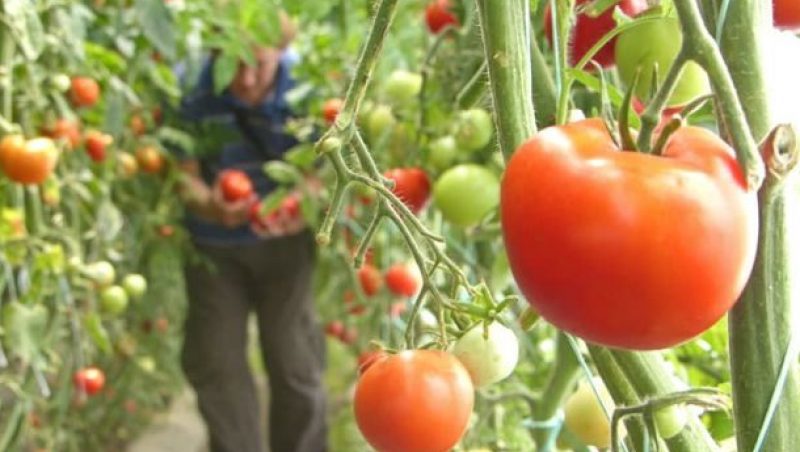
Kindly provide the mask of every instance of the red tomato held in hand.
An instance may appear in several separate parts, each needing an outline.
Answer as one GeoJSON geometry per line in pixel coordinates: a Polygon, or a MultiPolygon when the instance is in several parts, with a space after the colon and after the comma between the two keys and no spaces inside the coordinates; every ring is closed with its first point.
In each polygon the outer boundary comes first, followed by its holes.
{"type": "Polygon", "coordinates": [[[219,176],[220,180],[219,182],[223,197],[227,202],[235,202],[248,199],[253,196],[253,187],[252,182],[248,175],[242,171],[233,169],[223,170],[219,176]]]}
{"type": "Polygon", "coordinates": [[[408,350],[376,361],[363,373],[357,384],[354,402],[355,416],[359,429],[371,446],[379,451],[428,452],[445,452],[453,448],[466,431],[474,403],[474,389],[466,369],[452,354],[437,350],[408,350]]]}
{"type": "Polygon", "coordinates": [[[73,382],[76,389],[85,393],[90,396],[94,395],[101,391],[105,383],[105,376],[103,371],[96,367],[86,367],[75,372],[73,376],[73,382]]]}
{"type": "Polygon", "coordinates": [[[688,340],[708,329],[732,307],[747,281],[755,256],[758,228],[756,196],[745,189],[746,180],[731,148],[711,132],[695,127],[683,127],[672,135],[661,156],[632,152],[619,152],[600,119],[591,119],[543,130],[521,146],[509,162],[502,184],[501,205],[503,234],[513,275],[530,304],[549,322],[590,342],[613,347],[642,350],[670,347],[688,340]]]}
{"type": "Polygon", "coordinates": [[[75,107],[92,107],[97,101],[100,94],[100,88],[98,84],[94,79],[87,77],[73,77],[71,81],[71,87],[70,96],[72,103],[75,107]]]}
{"type": "Polygon", "coordinates": [[[364,264],[358,269],[357,274],[362,290],[366,296],[373,296],[383,287],[383,280],[381,275],[377,268],[369,264],[364,264]]]}
{"type": "Polygon", "coordinates": [[[106,154],[106,146],[110,145],[113,141],[113,138],[109,135],[93,130],[87,132],[85,138],[85,146],[87,153],[92,160],[96,162],[101,162],[105,160],[106,154]]]}
{"type": "Polygon", "coordinates": [[[427,6],[425,12],[425,17],[428,29],[431,33],[436,34],[440,33],[444,28],[450,25],[457,28],[460,24],[458,18],[451,10],[450,0],[432,0],[427,6]]]}
{"type": "Polygon", "coordinates": [[[422,282],[420,277],[409,264],[395,264],[386,271],[385,279],[387,286],[391,292],[399,296],[410,297],[414,296],[421,288],[422,282]]]}
{"type": "MultiPolygon", "coordinates": [[[[616,24],[613,17],[613,13],[616,6],[612,6],[597,17],[591,17],[586,14],[579,14],[573,30],[573,35],[570,41],[570,65],[574,65],[585,56],[598,41],[606,34],[615,28],[616,24]]],[[[647,0],[622,0],[616,5],[627,15],[633,17],[643,12],[649,8],[647,0]]],[[[595,54],[594,60],[603,67],[609,67],[614,65],[614,38],[595,54]]],[[[552,23],[551,10],[548,2],[545,10],[544,19],[545,34],[549,42],[553,45],[552,32],[552,23]]],[[[577,0],[576,7],[582,6],[590,0],[577,0]]]]}
{"type": "Polygon", "coordinates": [[[414,214],[418,213],[424,208],[430,197],[431,187],[430,181],[426,173],[421,168],[395,168],[387,171],[384,176],[394,181],[395,185],[393,193],[405,203],[414,214]]]}
{"type": "Polygon", "coordinates": [[[773,11],[774,23],[777,28],[792,30],[800,29],[800,3],[796,0],[773,0],[773,11]]]}
{"type": "Polygon", "coordinates": [[[324,102],[322,109],[322,113],[326,123],[330,125],[334,123],[343,105],[343,100],[338,98],[331,98],[324,102]]]}

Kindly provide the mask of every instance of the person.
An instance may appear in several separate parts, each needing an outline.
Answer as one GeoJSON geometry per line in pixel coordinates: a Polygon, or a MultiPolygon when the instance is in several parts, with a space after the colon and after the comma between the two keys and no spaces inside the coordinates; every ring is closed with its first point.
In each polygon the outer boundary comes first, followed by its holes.
{"type": "Polygon", "coordinates": [[[180,113],[186,120],[203,121],[211,118],[229,128],[236,140],[226,143],[218,154],[201,158],[184,160],[181,165],[185,175],[181,190],[187,207],[186,227],[196,248],[212,265],[189,264],[186,268],[186,281],[189,301],[182,358],[184,373],[197,395],[199,409],[208,428],[211,452],[263,452],[265,447],[261,430],[258,398],[246,355],[248,313],[255,310],[263,359],[267,369],[270,393],[269,441],[272,452],[314,452],[326,450],[325,396],[322,378],[325,356],[324,336],[315,316],[312,289],[315,249],[312,235],[304,225],[301,216],[281,215],[270,227],[252,228],[247,219],[253,199],[227,203],[222,196],[219,177],[221,171],[233,168],[245,171],[251,179],[259,197],[268,194],[275,186],[262,172],[264,162],[278,158],[297,141],[282,128],[292,114],[284,96],[294,83],[289,70],[297,58],[288,46],[293,34],[292,26],[283,16],[284,42],[275,48],[256,47],[254,67],[241,62],[232,83],[220,95],[214,94],[213,68],[215,57],[211,56],[201,70],[197,84],[181,101],[180,113]]]}

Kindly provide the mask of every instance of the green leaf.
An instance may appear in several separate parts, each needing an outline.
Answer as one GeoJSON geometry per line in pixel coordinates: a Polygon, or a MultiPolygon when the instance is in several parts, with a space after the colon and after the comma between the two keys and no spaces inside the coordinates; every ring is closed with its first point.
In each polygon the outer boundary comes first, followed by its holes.
{"type": "Polygon", "coordinates": [[[177,147],[190,154],[194,154],[196,145],[194,137],[182,130],[166,126],[158,128],[157,137],[162,143],[177,147]]]}
{"type": "Polygon", "coordinates": [[[135,4],[135,8],[139,22],[144,32],[145,36],[162,55],[168,59],[174,59],[176,55],[176,37],[171,14],[163,0],[136,0],[135,4]]]}
{"type": "Polygon", "coordinates": [[[263,169],[266,175],[272,180],[280,184],[287,185],[296,183],[302,178],[302,174],[293,166],[283,161],[276,161],[278,160],[265,163],[263,169]]]}
{"type": "Polygon", "coordinates": [[[8,24],[12,30],[14,37],[27,60],[34,60],[40,55],[44,48],[44,33],[42,25],[38,15],[35,2],[28,0],[7,0],[2,3],[8,24]]]}
{"type": "Polygon", "coordinates": [[[284,156],[285,161],[303,170],[311,169],[317,157],[314,149],[314,145],[310,143],[302,143],[295,146],[286,152],[284,156]]]}
{"type": "Polygon", "coordinates": [[[42,305],[27,306],[18,302],[13,302],[6,305],[3,310],[3,326],[7,337],[6,341],[11,351],[27,363],[33,362],[37,357],[42,344],[41,343],[47,332],[48,310],[42,305]]]}
{"type": "Polygon", "coordinates": [[[124,73],[127,65],[125,59],[116,52],[94,43],[87,41],[83,45],[85,54],[88,60],[94,63],[99,63],[110,71],[116,73],[124,73]]]}
{"type": "Polygon", "coordinates": [[[125,114],[125,104],[121,95],[116,91],[111,91],[106,97],[106,106],[104,118],[104,130],[113,135],[117,135],[121,134],[125,126],[124,116],[125,114]]]}
{"type": "Polygon", "coordinates": [[[179,87],[178,80],[172,70],[167,65],[161,64],[155,64],[150,66],[148,75],[153,84],[169,96],[173,98],[179,98],[181,94],[179,87]]]}
{"type": "Polygon", "coordinates": [[[116,206],[111,201],[101,203],[97,213],[96,229],[100,238],[108,242],[116,238],[123,226],[124,220],[122,214],[116,206]]]}
{"type": "Polygon", "coordinates": [[[267,215],[278,208],[283,199],[288,193],[287,189],[279,188],[273,191],[262,200],[261,209],[260,213],[263,215],[267,215]]]}
{"type": "Polygon", "coordinates": [[[238,69],[239,59],[236,55],[229,52],[224,52],[215,59],[213,66],[214,89],[215,93],[220,93],[228,87],[233,80],[238,69]]]}

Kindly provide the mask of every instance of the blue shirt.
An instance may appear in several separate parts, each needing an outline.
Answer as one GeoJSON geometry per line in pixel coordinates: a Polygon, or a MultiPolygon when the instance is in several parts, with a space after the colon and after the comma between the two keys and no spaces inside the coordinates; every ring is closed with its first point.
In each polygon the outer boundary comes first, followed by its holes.
{"type": "MultiPolygon", "coordinates": [[[[291,66],[299,59],[293,51],[285,51],[281,56],[276,75],[273,92],[259,105],[252,107],[245,105],[226,90],[219,94],[214,94],[213,69],[213,60],[207,62],[202,69],[197,86],[181,100],[180,111],[182,118],[192,121],[213,121],[231,130],[232,141],[223,144],[219,152],[200,160],[203,178],[209,185],[213,184],[219,172],[225,169],[238,169],[246,172],[251,179],[258,195],[263,197],[275,188],[275,184],[267,178],[262,169],[265,162],[282,158],[283,154],[298,143],[293,136],[284,132],[285,122],[293,115],[286,100],[286,93],[296,85],[290,74],[291,66]]],[[[195,241],[219,243],[247,243],[261,240],[246,224],[236,228],[227,228],[221,225],[205,221],[189,212],[184,223],[195,241]]]]}

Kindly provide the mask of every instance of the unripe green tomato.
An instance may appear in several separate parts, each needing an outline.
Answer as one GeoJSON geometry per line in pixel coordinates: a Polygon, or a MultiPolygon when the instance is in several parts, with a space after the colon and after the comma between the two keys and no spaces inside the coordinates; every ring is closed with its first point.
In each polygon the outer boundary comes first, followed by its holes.
{"type": "Polygon", "coordinates": [[[434,203],[442,213],[445,220],[458,226],[469,227],[477,224],[498,205],[500,196],[500,183],[497,176],[487,168],[474,164],[462,164],[451,168],[442,174],[434,185],[434,203]]]}
{"type": "MultiPolygon", "coordinates": [[[[633,82],[638,68],[642,68],[635,94],[639,99],[649,100],[654,70],[658,72],[658,81],[662,82],[672,64],[676,59],[682,45],[683,37],[679,21],[671,16],[643,22],[625,31],[617,38],[615,50],[617,68],[621,79],[628,87],[633,82]]],[[[692,61],[684,66],[674,91],[668,101],[667,106],[681,106],[711,91],[707,76],[701,67],[692,61]]]]}
{"type": "Polygon", "coordinates": [[[156,370],[157,364],[154,358],[148,355],[140,357],[136,359],[136,364],[146,373],[151,373],[156,370]]]}
{"type": "Polygon", "coordinates": [[[422,85],[422,77],[419,73],[414,73],[403,70],[396,70],[389,76],[384,85],[384,91],[388,102],[395,106],[400,106],[407,105],[413,102],[420,93],[422,85]]]}
{"type": "Polygon", "coordinates": [[[509,376],[513,371],[518,361],[519,345],[516,335],[508,328],[498,322],[492,322],[488,328],[488,336],[484,336],[484,324],[479,324],[468,331],[456,342],[452,352],[462,363],[469,373],[476,388],[496,383],[509,376]]]}
{"type": "Polygon", "coordinates": [[[429,145],[428,163],[436,169],[441,171],[446,169],[453,165],[458,155],[458,149],[455,138],[450,135],[446,135],[431,142],[429,145]]]}
{"type": "Polygon", "coordinates": [[[392,129],[396,121],[393,113],[391,107],[384,105],[379,105],[374,108],[369,115],[367,123],[367,133],[371,140],[377,140],[392,129]]]}
{"type": "Polygon", "coordinates": [[[613,413],[615,406],[614,402],[600,377],[594,377],[593,381],[598,390],[603,406],[598,400],[588,380],[581,381],[576,391],[568,398],[564,408],[565,414],[565,426],[585,444],[601,448],[608,448],[611,443],[611,429],[609,419],[603,408],[604,407],[608,410],[609,414],[613,413]]]}
{"type": "Polygon", "coordinates": [[[657,429],[660,436],[665,439],[669,439],[680,433],[688,422],[687,414],[684,406],[672,405],[670,406],[655,412],[654,416],[657,429]]]}
{"type": "Polygon", "coordinates": [[[99,287],[106,287],[112,284],[116,277],[113,265],[106,261],[99,261],[89,264],[85,268],[85,272],[90,279],[99,287]]]}
{"type": "Polygon", "coordinates": [[[122,285],[128,295],[133,299],[137,299],[144,295],[147,289],[147,281],[142,275],[138,274],[129,274],[125,276],[122,282],[122,285]]]}
{"type": "Polygon", "coordinates": [[[52,85],[56,90],[60,92],[64,92],[71,88],[71,80],[69,76],[62,73],[52,74],[50,80],[52,85]]]}
{"type": "Polygon", "coordinates": [[[128,305],[128,296],[125,289],[117,285],[115,285],[104,288],[100,294],[101,298],[101,306],[103,310],[111,314],[120,314],[125,311],[128,305]]]}
{"type": "Polygon", "coordinates": [[[454,135],[459,149],[468,152],[472,152],[481,149],[490,143],[493,133],[493,125],[491,115],[483,109],[476,108],[459,112],[456,119],[454,135]]]}

